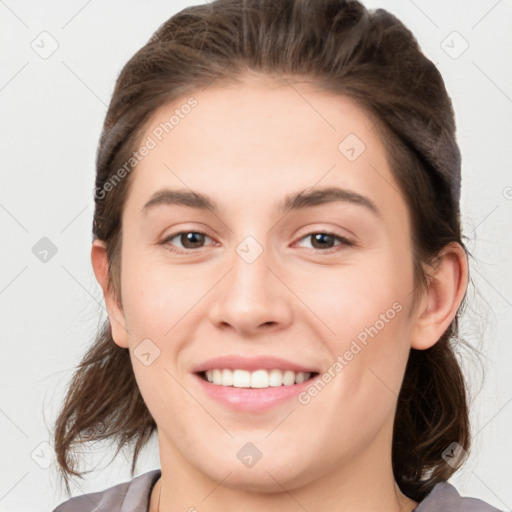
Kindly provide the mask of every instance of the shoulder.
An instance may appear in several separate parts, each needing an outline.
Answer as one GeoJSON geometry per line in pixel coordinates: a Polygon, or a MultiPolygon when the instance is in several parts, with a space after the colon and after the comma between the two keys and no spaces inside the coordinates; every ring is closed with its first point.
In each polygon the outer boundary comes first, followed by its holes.
{"type": "Polygon", "coordinates": [[[148,502],[151,490],[160,476],[160,470],[154,470],[136,477],[130,481],[121,483],[100,492],[91,493],[74,497],[59,505],[53,512],[93,512],[101,510],[107,510],[110,512],[147,512],[148,508],[148,502]]]}
{"type": "Polygon", "coordinates": [[[420,504],[416,508],[413,512],[436,512],[440,510],[448,512],[500,512],[500,510],[476,498],[462,497],[452,485],[446,482],[442,482],[435,485],[432,490],[420,504]]]}

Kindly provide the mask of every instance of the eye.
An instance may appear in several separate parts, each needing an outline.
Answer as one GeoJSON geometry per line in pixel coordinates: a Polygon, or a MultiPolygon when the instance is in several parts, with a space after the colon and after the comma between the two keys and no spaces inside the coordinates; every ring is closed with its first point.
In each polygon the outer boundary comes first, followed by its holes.
{"type": "Polygon", "coordinates": [[[351,246],[355,245],[355,244],[343,236],[337,235],[333,233],[323,232],[314,232],[316,233],[311,233],[301,238],[301,241],[309,239],[311,240],[311,245],[313,249],[321,250],[330,249],[337,246],[351,246]]]}
{"type": "MultiPolygon", "coordinates": [[[[199,249],[205,246],[206,239],[212,241],[211,245],[215,244],[211,238],[204,233],[195,231],[182,231],[170,235],[164,239],[160,244],[168,246],[168,249],[173,252],[188,252],[188,250],[199,249]]],[[[325,252],[336,247],[348,247],[356,245],[346,238],[342,236],[327,232],[315,232],[302,237],[299,242],[300,246],[304,247],[303,242],[305,240],[310,239],[312,249],[325,252]]]]}
{"type": "Polygon", "coordinates": [[[170,250],[176,252],[187,252],[182,250],[193,249],[198,249],[204,246],[206,239],[213,240],[205,234],[201,232],[189,231],[183,231],[176,233],[172,234],[163,240],[160,244],[174,246],[178,244],[181,244],[181,247],[178,245],[178,249],[174,249],[173,247],[169,247],[170,250]]]}

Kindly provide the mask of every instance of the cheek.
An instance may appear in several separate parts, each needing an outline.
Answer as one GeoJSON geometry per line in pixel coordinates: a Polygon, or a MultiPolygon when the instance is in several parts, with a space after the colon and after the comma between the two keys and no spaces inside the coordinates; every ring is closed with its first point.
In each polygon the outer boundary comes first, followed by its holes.
{"type": "Polygon", "coordinates": [[[294,290],[308,308],[324,325],[322,332],[327,333],[326,340],[332,340],[333,348],[342,349],[348,341],[359,336],[364,340],[366,329],[375,326],[379,332],[390,331],[389,325],[394,324],[394,328],[406,320],[406,314],[412,295],[412,263],[409,259],[391,252],[384,254],[381,250],[370,257],[335,267],[312,267],[302,270],[299,277],[290,275],[289,280],[294,279],[294,290]]]}
{"type": "Polygon", "coordinates": [[[126,321],[130,335],[153,337],[157,340],[166,338],[174,327],[201,298],[205,291],[194,272],[178,266],[173,267],[162,265],[141,257],[125,259],[123,270],[124,274],[122,284],[123,303],[126,321]]]}
{"type": "Polygon", "coordinates": [[[138,386],[148,409],[159,425],[164,425],[172,430],[180,428],[180,419],[191,406],[186,393],[179,384],[181,376],[176,373],[177,361],[188,339],[189,317],[194,306],[206,291],[198,289],[195,279],[181,269],[144,262],[142,258],[126,258],[124,267],[123,292],[125,318],[129,334],[132,365],[138,386]],[[179,409],[182,414],[178,415],[171,413],[179,409]]]}
{"type": "Polygon", "coordinates": [[[390,250],[387,254],[377,253],[360,264],[347,265],[336,270],[332,268],[316,269],[307,279],[296,282],[296,288],[303,298],[309,309],[315,313],[311,321],[316,325],[330,357],[326,364],[334,375],[336,383],[333,387],[337,396],[348,403],[355,397],[359,397],[353,404],[376,403],[386,394],[392,403],[399,391],[409,352],[409,338],[410,322],[407,314],[412,300],[412,261],[404,251],[401,255],[390,250]]]}

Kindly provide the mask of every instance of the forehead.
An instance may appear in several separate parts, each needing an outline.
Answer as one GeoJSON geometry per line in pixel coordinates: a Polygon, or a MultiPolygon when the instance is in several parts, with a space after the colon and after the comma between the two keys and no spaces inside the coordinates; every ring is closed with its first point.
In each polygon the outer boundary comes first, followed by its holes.
{"type": "Polygon", "coordinates": [[[152,194],[164,185],[173,188],[196,190],[232,204],[244,197],[243,206],[255,201],[270,201],[275,204],[292,190],[301,190],[318,186],[339,186],[358,193],[375,197],[375,203],[397,200],[397,187],[389,166],[385,150],[372,119],[353,101],[346,97],[323,91],[309,84],[301,83],[279,84],[263,80],[240,84],[223,85],[189,93],[158,109],[147,122],[141,142],[152,140],[152,149],[135,167],[129,202],[135,202],[140,210],[152,194]]]}

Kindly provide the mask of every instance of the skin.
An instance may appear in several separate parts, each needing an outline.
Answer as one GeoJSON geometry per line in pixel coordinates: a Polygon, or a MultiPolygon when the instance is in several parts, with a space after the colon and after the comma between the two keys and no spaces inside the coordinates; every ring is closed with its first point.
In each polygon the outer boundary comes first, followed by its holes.
{"type": "MultiPolygon", "coordinates": [[[[398,490],[391,469],[392,428],[397,398],[410,348],[427,349],[439,339],[454,317],[467,287],[467,259],[460,245],[450,243],[413,310],[413,263],[409,214],[390,169],[382,142],[370,119],[350,100],[304,84],[282,85],[263,77],[250,77],[242,85],[211,87],[193,94],[199,104],[136,167],[122,217],[121,301],[117,301],[110,286],[104,242],[94,241],[91,256],[95,275],[103,290],[116,344],[130,350],[136,379],[146,403],[157,424],[162,477],[152,491],[150,511],[156,511],[160,493],[160,511],[197,510],[203,512],[247,510],[383,511],[412,510],[416,504],[398,490]],[[365,327],[371,326],[397,301],[403,308],[306,406],[294,399],[259,414],[232,410],[206,396],[190,371],[194,365],[217,355],[275,356],[327,370],[365,327]],[[281,214],[276,205],[287,195],[305,189],[329,186],[346,188],[368,197],[378,208],[380,216],[359,205],[346,202],[331,202],[281,214]],[[219,205],[219,213],[178,205],[159,206],[142,216],[143,205],[163,186],[206,194],[219,205]],[[352,132],[367,146],[355,161],[349,161],[337,147],[352,132]],[[147,367],[134,356],[134,349],[147,337],[160,349],[160,355],[147,367]],[[253,263],[247,263],[235,249],[250,234],[264,251],[253,263]],[[246,442],[254,443],[263,457],[249,469],[235,455],[246,442]],[[331,232],[355,242],[352,247],[335,241],[326,248],[318,248],[309,234],[331,232]],[[206,233],[203,247],[188,249],[180,237],[161,243],[179,231],[206,233]]],[[[189,95],[154,112],[142,140],[186,101],[189,95]]]]}

